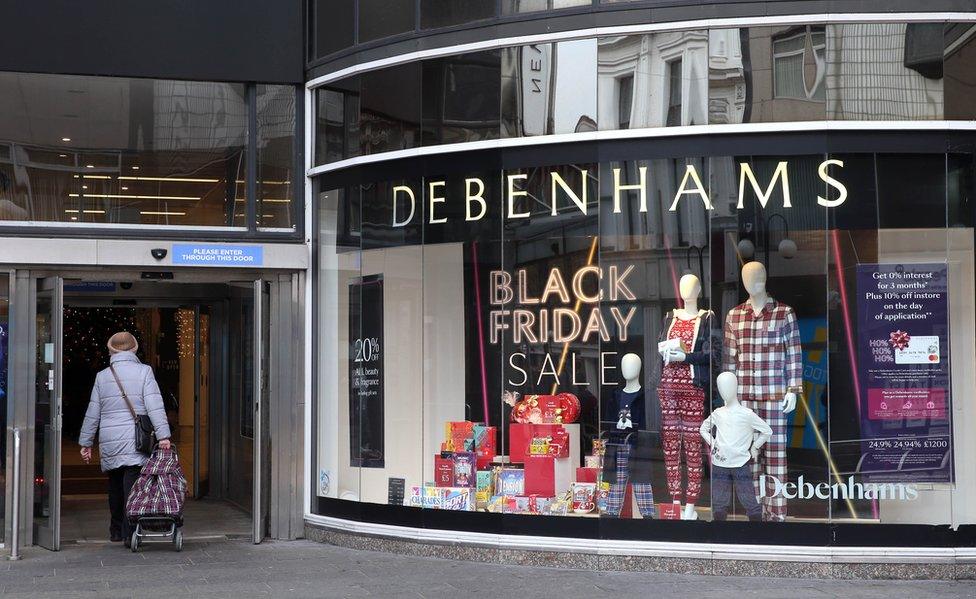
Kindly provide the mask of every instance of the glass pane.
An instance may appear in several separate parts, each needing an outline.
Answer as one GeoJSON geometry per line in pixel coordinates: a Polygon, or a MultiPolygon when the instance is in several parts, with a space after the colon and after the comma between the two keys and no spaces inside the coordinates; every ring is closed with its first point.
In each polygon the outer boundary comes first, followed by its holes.
{"type": "Polygon", "coordinates": [[[460,2],[453,0],[421,0],[420,8],[421,12],[421,29],[427,29],[462,24],[492,17],[496,15],[496,0],[467,0],[460,2]]]}
{"type": "Polygon", "coordinates": [[[318,193],[318,235],[319,269],[317,278],[318,350],[322,367],[317,370],[317,439],[315,496],[353,500],[360,500],[360,468],[351,462],[351,408],[354,404],[350,377],[354,375],[351,348],[360,336],[358,327],[353,326],[351,309],[360,303],[358,288],[354,286],[361,276],[358,186],[332,189],[318,193]]]}
{"type": "Polygon", "coordinates": [[[362,43],[398,34],[415,30],[415,0],[358,0],[358,11],[359,30],[358,42],[362,43]]]}
{"type": "Polygon", "coordinates": [[[945,118],[949,120],[969,120],[976,119],[976,104],[972,100],[976,91],[976,38],[972,34],[972,29],[969,23],[955,23],[946,25],[944,36],[944,74],[945,96],[945,118]]]}
{"type": "Polygon", "coordinates": [[[354,45],[355,22],[354,18],[355,2],[347,0],[315,0],[315,46],[314,57],[319,58],[354,45]]]}
{"type": "MultiPolygon", "coordinates": [[[[10,314],[9,275],[0,272],[0,427],[6,428],[7,403],[9,364],[8,360],[9,354],[9,334],[10,314]]],[[[0,473],[5,473],[7,447],[6,442],[6,434],[0,446],[0,473]]],[[[5,511],[0,517],[0,528],[5,531],[6,527],[2,526],[5,516],[5,511]]],[[[6,493],[0,502],[0,506],[5,506],[6,493]]],[[[4,533],[0,533],[1,539],[4,533]]]]}
{"type": "Polygon", "coordinates": [[[360,130],[361,154],[370,154],[416,147],[420,145],[421,95],[421,63],[417,62],[366,73],[361,76],[360,130]]]}
{"type": "MultiPolygon", "coordinates": [[[[834,210],[834,223],[829,232],[831,271],[829,294],[831,301],[830,439],[836,464],[851,481],[852,501],[835,501],[832,517],[866,523],[949,524],[955,522],[952,482],[956,481],[953,454],[964,455],[966,440],[953,416],[960,413],[957,402],[971,393],[972,353],[959,350],[972,339],[972,228],[964,222],[953,223],[959,228],[947,229],[946,155],[942,153],[904,155],[882,154],[837,154],[830,155],[852,174],[844,181],[853,200],[834,210]],[[904,215],[908,201],[914,202],[910,218],[904,215]]],[[[972,155],[965,160],[971,170],[972,155]]]]}
{"type": "Polygon", "coordinates": [[[802,121],[816,121],[826,119],[826,78],[827,70],[824,26],[786,26],[780,27],[757,27],[737,29],[714,29],[709,32],[709,122],[713,124],[802,121]]]}
{"type": "Polygon", "coordinates": [[[830,25],[827,29],[827,76],[828,118],[838,120],[930,120],[943,118],[943,24],[927,24],[846,24],[830,25]]]}
{"type": "Polygon", "coordinates": [[[247,106],[245,85],[225,83],[7,73],[0,74],[0,219],[17,221],[78,222],[122,224],[244,226],[244,222],[234,222],[236,198],[244,199],[245,149],[247,134],[247,106]]]}
{"type": "Polygon", "coordinates": [[[56,345],[59,341],[55,339],[54,293],[52,289],[41,289],[43,280],[39,280],[36,298],[35,394],[36,400],[35,413],[36,426],[34,443],[39,455],[34,459],[34,479],[33,512],[35,531],[38,527],[54,529],[53,512],[56,499],[51,492],[55,477],[60,475],[55,470],[58,458],[51,452],[60,450],[60,446],[54,443],[58,433],[55,427],[57,391],[55,390],[56,380],[55,373],[57,356],[56,345]]]}
{"type": "Polygon", "coordinates": [[[360,297],[351,310],[350,326],[360,324],[359,337],[351,342],[350,356],[354,378],[358,415],[351,421],[353,441],[358,437],[358,447],[353,448],[360,454],[362,502],[388,504],[391,486],[398,484],[393,479],[403,479],[405,488],[422,484],[424,464],[430,461],[418,451],[424,438],[423,412],[424,378],[423,255],[424,188],[420,177],[362,184],[362,276],[346,292],[360,297]]]}
{"type": "Polygon", "coordinates": [[[292,86],[270,85],[258,85],[256,91],[257,113],[257,205],[256,214],[258,227],[265,229],[286,229],[293,230],[297,227],[294,221],[296,212],[293,208],[296,158],[295,151],[296,114],[295,107],[296,89],[292,86]]]}
{"type": "Polygon", "coordinates": [[[499,138],[500,108],[501,65],[499,52],[481,52],[423,61],[423,145],[464,142],[499,138]]]}
{"type": "Polygon", "coordinates": [[[359,135],[360,111],[359,100],[360,87],[358,77],[341,80],[337,85],[316,89],[315,165],[320,165],[360,155],[361,149],[359,135]]]}
{"type": "Polygon", "coordinates": [[[602,37],[599,41],[599,65],[600,129],[606,129],[693,125],[707,123],[708,95],[708,33],[703,30],[684,31],[643,35],[602,37]]]}
{"type": "Polygon", "coordinates": [[[582,40],[507,48],[502,51],[502,137],[514,137],[592,131],[596,129],[597,103],[597,40],[582,40]]]}
{"type": "Polygon", "coordinates": [[[559,9],[591,5],[594,0],[503,0],[502,5],[502,14],[512,14],[523,13],[554,9],[559,9]]]}

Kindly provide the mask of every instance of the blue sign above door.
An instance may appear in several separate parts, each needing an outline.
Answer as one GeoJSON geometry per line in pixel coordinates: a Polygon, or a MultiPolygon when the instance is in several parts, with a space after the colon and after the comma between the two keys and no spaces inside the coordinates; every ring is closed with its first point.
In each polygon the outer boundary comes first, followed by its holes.
{"type": "Polygon", "coordinates": [[[172,265],[181,265],[236,267],[245,266],[263,266],[263,246],[250,246],[207,244],[181,244],[172,244],[172,265]]]}

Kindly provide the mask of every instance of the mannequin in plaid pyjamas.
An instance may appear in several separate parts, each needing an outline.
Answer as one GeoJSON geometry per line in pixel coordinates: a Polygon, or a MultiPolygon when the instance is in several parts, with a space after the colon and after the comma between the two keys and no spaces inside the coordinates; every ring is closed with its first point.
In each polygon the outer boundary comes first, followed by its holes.
{"type": "MultiPolygon", "coordinates": [[[[760,474],[774,476],[783,483],[787,482],[786,437],[787,411],[781,405],[786,395],[802,390],[802,355],[800,339],[795,313],[792,308],[765,295],[764,283],[765,271],[763,267],[763,289],[757,295],[765,296],[766,300],[758,314],[748,300],[730,311],[726,320],[724,334],[723,369],[737,375],[740,401],[771,426],[774,433],[756,462],[752,462],[752,471],[758,497],[760,474]]],[[[766,496],[761,499],[764,520],[785,521],[787,509],[785,497],[779,496],[773,497],[773,483],[767,479],[766,496]]]]}

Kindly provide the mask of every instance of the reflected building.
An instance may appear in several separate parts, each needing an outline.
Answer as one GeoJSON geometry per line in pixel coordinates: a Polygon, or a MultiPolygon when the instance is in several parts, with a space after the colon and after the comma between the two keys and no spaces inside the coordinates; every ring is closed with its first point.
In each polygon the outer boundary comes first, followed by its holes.
{"type": "Polygon", "coordinates": [[[707,123],[706,109],[708,94],[708,47],[709,35],[707,31],[693,30],[643,35],[603,37],[599,39],[598,77],[600,113],[598,121],[601,129],[633,129],[653,127],[699,125],[707,123]]]}

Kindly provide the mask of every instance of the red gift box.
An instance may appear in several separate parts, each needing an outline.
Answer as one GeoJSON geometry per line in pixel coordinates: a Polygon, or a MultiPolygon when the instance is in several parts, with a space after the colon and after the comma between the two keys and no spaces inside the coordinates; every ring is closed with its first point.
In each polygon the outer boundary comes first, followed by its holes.
{"type": "Polygon", "coordinates": [[[550,497],[556,495],[555,482],[555,458],[547,455],[533,455],[525,457],[525,495],[538,495],[550,497]]]}
{"type": "Polygon", "coordinates": [[[558,424],[531,424],[511,423],[509,433],[509,455],[511,463],[523,463],[526,458],[532,439],[538,437],[549,437],[566,439],[562,442],[564,447],[560,453],[568,456],[569,448],[568,434],[563,426],[558,424]]]}
{"type": "Polygon", "coordinates": [[[434,455],[434,485],[437,487],[453,487],[454,475],[454,460],[447,455],[442,454],[434,455]]]}
{"type": "Polygon", "coordinates": [[[541,411],[541,415],[543,422],[550,423],[554,423],[558,422],[557,418],[560,416],[561,412],[560,408],[561,406],[559,399],[554,395],[537,395],[538,407],[541,411]]]}
{"type": "Polygon", "coordinates": [[[477,458],[477,468],[480,470],[488,469],[497,455],[497,428],[493,426],[488,427],[484,427],[485,433],[478,441],[475,451],[477,458]]]}
{"type": "Polygon", "coordinates": [[[598,482],[598,479],[600,468],[594,468],[578,467],[576,470],[576,482],[585,482],[594,483],[598,482]]]}

